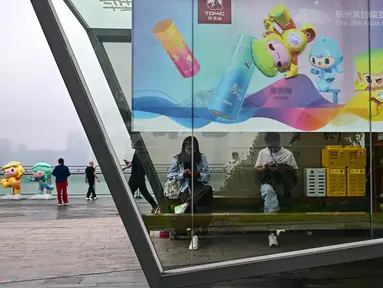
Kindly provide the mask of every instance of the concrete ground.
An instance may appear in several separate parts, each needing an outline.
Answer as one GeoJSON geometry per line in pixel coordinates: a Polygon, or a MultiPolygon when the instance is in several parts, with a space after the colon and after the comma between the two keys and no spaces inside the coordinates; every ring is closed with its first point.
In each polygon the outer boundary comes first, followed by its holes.
{"type": "MultiPolygon", "coordinates": [[[[148,287],[137,259],[112,200],[107,198],[88,203],[85,199],[73,198],[70,207],[57,207],[55,201],[47,201],[25,200],[17,202],[11,201],[0,201],[0,287],[75,287],[148,287]]],[[[201,239],[201,249],[192,254],[187,250],[188,240],[152,239],[163,266],[168,267],[183,266],[237,259],[247,257],[294,250],[366,239],[366,235],[354,234],[315,233],[311,236],[301,233],[290,232],[281,236],[281,248],[271,249],[267,246],[265,233],[233,235],[210,235],[201,239]]],[[[354,288],[365,287],[366,283],[373,287],[380,287],[383,279],[383,259],[354,263],[262,277],[215,284],[207,287],[272,287],[339,288],[343,287],[354,288]]],[[[140,202],[140,210],[147,210],[150,208],[140,202]]]]}

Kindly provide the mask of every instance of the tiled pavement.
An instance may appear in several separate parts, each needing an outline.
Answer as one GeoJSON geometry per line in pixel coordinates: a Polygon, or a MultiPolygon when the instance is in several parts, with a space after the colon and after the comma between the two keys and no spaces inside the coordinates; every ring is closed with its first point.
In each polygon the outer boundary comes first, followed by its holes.
{"type": "MultiPolygon", "coordinates": [[[[381,269],[375,272],[381,265],[383,261],[372,261],[369,265],[375,269],[369,272],[368,269],[356,268],[365,266],[365,263],[357,263],[341,267],[330,267],[307,271],[301,271],[294,273],[287,273],[249,279],[245,279],[197,287],[193,288],[292,288],[352,288],[381,287],[382,276],[381,269]]],[[[128,271],[86,275],[30,281],[6,284],[0,284],[0,288],[82,288],[86,287],[109,288],[130,287],[145,288],[149,288],[142,271],[128,271]]]]}
{"type": "MultiPolygon", "coordinates": [[[[56,200],[24,200],[18,201],[0,200],[0,222],[22,222],[31,221],[54,220],[77,219],[98,218],[115,217],[116,213],[116,208],[113,201],[110,197],[102,197],[95,201],[88,201],[81,197],[70,197],[71,206],[66,209],[62,206],[59,210],[56,204],[56,200]]],[[[142,200],[140,200],[139,205],[140,209],[146,212],[150,211],[149,205],[142,200]]]]}
{"type": "MultiPolygon", "coordinates": [[[[0,287],[55,287],[148,287],[120,219],[115,214],[115,208],[110,200],[102,200],[97,203],[88,204],[82,200],[73,200],[74,205],[64,208],[57,208],[52,202],[26,201],[8,203],[0,202],[0,283],[0,287]]],[[[201,250],[192,255],[187,250],[187,240],[152,239],[164,266],[188,265],[197,262],[213,262],[284,251],[325,245],[347,241],[359,240],[362,234],[355,238],[342,236],[314,235],[310,237],[303,234],[286,233],[282,248],[271,251],[266,244],[264,235],[257,234],[243,235],[222,235],[203,239],[201,250]]],[[[314,270],[297,272],[216,284],[210,287],[265,287],[317,288],[322,287],[331,288],[352,287],[362,288],[368,282],[369,286],[380,287],[383,279],[383,259],[374,261],[321,268],[314,270]]]]}

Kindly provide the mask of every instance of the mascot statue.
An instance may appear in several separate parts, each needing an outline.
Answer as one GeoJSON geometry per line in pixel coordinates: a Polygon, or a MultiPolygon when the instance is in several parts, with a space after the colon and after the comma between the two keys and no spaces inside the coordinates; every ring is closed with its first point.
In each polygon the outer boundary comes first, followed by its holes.
{"type": "Polygon", "coordinates": [[[28,178],[28,181],[33,182],[38,182],[39,187],[35,195],[30,198],[31,199],[45,199],[49,200],[54,198],[51,194],[52,190],[54,189],[54,185],[49,185],[48,181],[52,173],[52,169],[51,165],[45,162],[40,162],[36,164],[35,164],[32,169],[32,174],[33,176],[28,178]],[[46,193],[44,193],[44,188],[46,191],[46,193]]]}
{"type": "Polygon", "coordinates": [[[3,172],[4,174],[4,178],[0,180],[0,184],[1,184],[3,188],[12,188],[12,193],[8,193],[8,194],[2,197],[2,199],[12,199],[19,200],[23,197],[21,195],[20,180],[22,176],[23,176],[25,171],[20,162],[14,161],[12,161],[2,167],[3,172]]]}

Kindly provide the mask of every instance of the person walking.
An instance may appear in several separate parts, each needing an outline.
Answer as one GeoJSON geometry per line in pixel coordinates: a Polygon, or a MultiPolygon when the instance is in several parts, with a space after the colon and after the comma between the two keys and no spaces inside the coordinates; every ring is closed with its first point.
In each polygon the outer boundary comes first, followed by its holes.
{"type": "Polygon", "coordinates": [[[68,167],[64,165],[64,161],[63,157],[58,159],[58,165],[54,169],[52,173],[52,174],[55,178],[57,193],[58,202],[58,206],[61,206],[63,203],[65,206],[69,205],[68,198],[67,188],[68,184],[68,178],[71,174],[68,167]]]}
{"type": "Polygon", "coordinates": [[[95,200],[98,199],[98,198],[95,192],[95,179],[96,181],[96,178],[99,183],[100,181],[97,175],[96,176],[96,171],[94,167],[94,162],[90,160],[89,165],[85,170],[85,183],[89,184],[88,191],[86,196],[86,200],[91,200],[91,199],[95,200]],[[92,198],[89,197],[92,195],[92,198]]]}
{"type": "MultiPolygon", "coordinates": [[[[145,199],[151,206],[152,208],[151,212],[154,214],[158,213],[160,209],[158,205],[148,190],[146,185],[145,174],[146,174],[143,166],[139,158],[137,151],[135,151],[131,162],[124,159],[125,166],[122,171],[131,168],[131,175],[128,182],[130,190],[134,194],[139,189],[142,195],[145,199]]],[[[134,143],[131,141],[132,148],[135,149],[134,143]]]]}

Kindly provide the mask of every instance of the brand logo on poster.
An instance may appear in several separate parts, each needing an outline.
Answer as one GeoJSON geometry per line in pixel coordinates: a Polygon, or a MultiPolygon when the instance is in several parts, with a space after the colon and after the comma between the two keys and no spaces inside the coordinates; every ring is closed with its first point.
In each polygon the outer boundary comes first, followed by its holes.
{"type": "Polygon", "coordinates": [[[198,0],[198,24],[232,24],[231,9],[231,0],[198,0]]]}
{"type": "Polygon", "coordinates": [[[103,6],[103,9],[111,10],[116,11],[132,11],[132,0],[100,0],[100,2],[103,6]]]}
{"type": "Polygon", "coordinates": [[[210,10],[215,11],[222,11],[223,9],[223,0],[207,0],[207,5],[210,10]]]}

